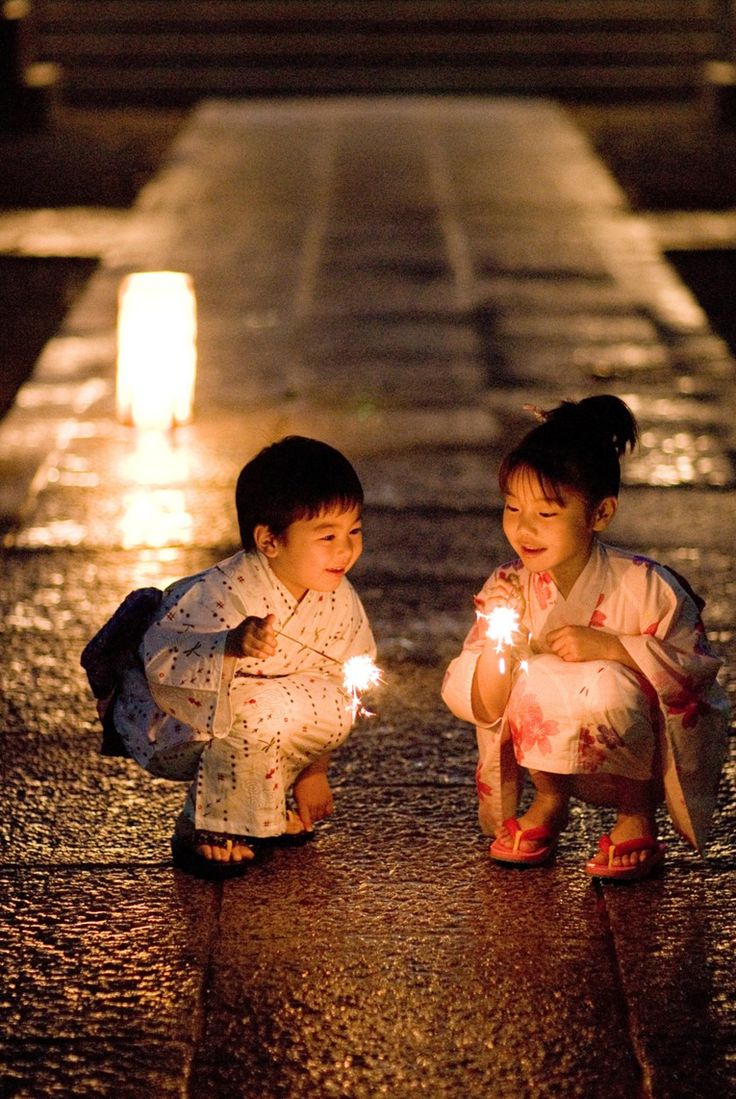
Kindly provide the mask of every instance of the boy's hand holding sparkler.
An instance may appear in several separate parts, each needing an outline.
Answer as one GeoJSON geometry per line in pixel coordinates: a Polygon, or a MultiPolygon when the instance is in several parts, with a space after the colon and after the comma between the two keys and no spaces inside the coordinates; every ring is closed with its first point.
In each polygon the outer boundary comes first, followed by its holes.
{"type": "Polygon", "coordinates": [[[264,617],[249,616],[235,628],[229,631],[226,646],[226,655],[240,658],[247,657],[257,659],[265,659],[275,654],[276,650],[275,614],[270,614],[264,617]]]}
{"type": "Polygon", "coordinates": [[[249,616],[237,627],[229,631],[225,653],[227,657],[264,659],[275,654],[277,646],[277,636],[283,637],[327,660],[340,665],[343,670],[343,686],[349,701],[349,707],[354,722],[358,716],[373,716],[362,704],[361,694],[380,684],[383,680],[382,673],[369,655],[354,655],[343,663],[326,653],[292,637],[281,630],[276,631],[274,613],[262,618],[249,616]]]}

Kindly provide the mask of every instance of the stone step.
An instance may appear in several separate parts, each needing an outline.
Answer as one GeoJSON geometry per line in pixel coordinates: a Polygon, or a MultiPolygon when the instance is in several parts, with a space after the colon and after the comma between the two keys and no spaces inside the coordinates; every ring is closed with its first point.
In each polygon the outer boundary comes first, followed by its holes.
{"type": "Polygon", "coordinates": [[[50,0],[36,6],[35,22],[43,54],[65,66],[67,97],[81,100],[191,102],[204,96],[371,92],[504,92],[579,95],[681,94],[700,86],[704,62],[720,54],[720,6],[713,0],[566,0],[532,0],[524,4],[423,0],[370,0],[362,4],[316,0],[292,0],[288,3],[232,0],[154,0],[126,3],[91,0],[50,0]]]}

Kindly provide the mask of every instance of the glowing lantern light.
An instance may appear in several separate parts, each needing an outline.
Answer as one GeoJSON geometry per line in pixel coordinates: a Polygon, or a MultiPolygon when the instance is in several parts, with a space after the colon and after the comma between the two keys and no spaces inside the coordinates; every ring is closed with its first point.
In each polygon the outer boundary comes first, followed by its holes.
{"type": "Polygon", "coordinates": [[[118,341],[116,402],[118,419],[142,428],[164,430],[187,422],[191,419],[196,375],[196,303],[191,276],[184,273],[164,271],[135,273],[125,277],[120,288],[118,310],[118,341]]]}

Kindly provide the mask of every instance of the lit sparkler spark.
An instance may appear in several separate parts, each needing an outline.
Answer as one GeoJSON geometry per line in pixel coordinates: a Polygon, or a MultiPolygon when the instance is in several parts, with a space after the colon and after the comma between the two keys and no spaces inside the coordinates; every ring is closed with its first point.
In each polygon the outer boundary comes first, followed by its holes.
{"type": "Polygon", "coordinates": [[[504,649],[513,645],[513,635],[519,625],[519,614],[509,606],[495,606],[488,615],[478,612],[478,616],[482,618],[487,622],[486,637],[495,642],[495,652],[499,654],[499,669],[502,675],[505,671],[505,659],[503,655],[504,649]]]}
{"type": "Polygon", "coordinates": [[[322,657],[335,663],[343,665],[343,687],[350,699],[349,708],[354,722],[358,716],[374,716],[363,705],[360,698],[361,693],[384,682],[381,670],[368,654],[361,654],[350,657],[344,662],[289,635],[282,631],[276,631],[277,635],[294,642],[322,657]]]}
{"type": "Polygon", "coordinates": [[[350,708],[354,722],[358,716],[372,716],[371,712],[365,709],[360,698],[361,693],[371,688],[379,685],[382,681],[382,672],[368,654],[351,656],[344,664],[343,668],[344,676],[343,685],[350,698],[350,708]]]}

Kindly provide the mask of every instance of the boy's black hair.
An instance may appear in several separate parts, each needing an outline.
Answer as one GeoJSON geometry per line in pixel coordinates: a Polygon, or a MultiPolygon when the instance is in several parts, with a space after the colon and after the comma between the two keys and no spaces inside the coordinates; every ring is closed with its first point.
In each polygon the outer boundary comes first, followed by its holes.
{"type": "Polygon", "coordinates": [[[242,544],[247,553],[255,550],[254,530],[257,525],[266,525],[274,536],[281,537],[289,525],[298,519],[313,518],[334,507],[344,511],[363,507],[363,491],[359,478],[349,461],[337,450],[326,443],[301,436],[291,435],[262,449],[240,472],[236,486],[236,507],[242,544]]]}
{"type": "Polygon", "coordinates": [[[536,475],[547,497],[563,504],[563,489],[571,489],[580,494],[592,510],[605,498],[618,495],[620,487],[620,459],[628,448],[633,449],[639,436],[635,416],[623,401],[612,395],[598,395],[578,402],[564,401],[556,408],[540,414],[542,419],[503,460],[499,472],[499,483],[503,493],[507,493],[512,475],[520,470],[526,470],[536,475]]]}

